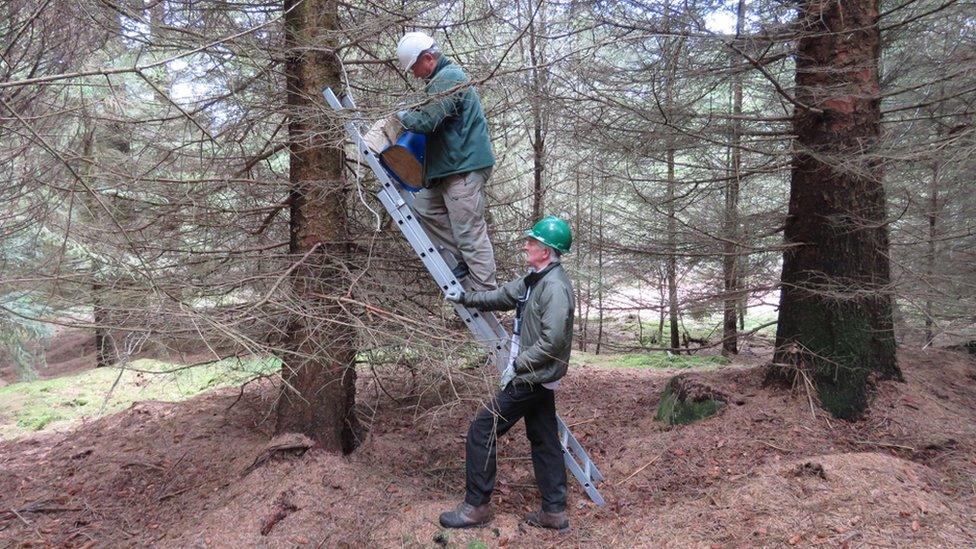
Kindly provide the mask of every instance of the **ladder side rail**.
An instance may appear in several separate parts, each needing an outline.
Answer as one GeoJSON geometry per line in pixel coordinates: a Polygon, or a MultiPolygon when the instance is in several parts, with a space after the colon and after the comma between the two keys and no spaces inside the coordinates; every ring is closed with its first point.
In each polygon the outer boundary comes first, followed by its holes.
{"type": "Polygon", "coordinates": [[[557,424],[564,446],[578,457],[582,462],[586,462],[590,464],[591,473],[590,477],[596,482],[604,481],[604,477],[595,464],[589,457],[585,450],[568,428],[563,420],[557,415],[557,424]]]}
{"type": "MultiPolygon", "coordinates": [[[[415,216],[410,208],[413,198],[394,183],[375,155],[365,143],[357,127],[351,120],[344,124],[347,132],[357,146],[361,154],[381,183],[381,187],[377,194],[386,209],[397,222],[398,226],[426,266],[445,295],[459,288],[459,284],[445,262],[425,261],[425,259],[436,253],[429,237],[416,220],[415,216]],[[404,205],[409,213],[403,214],[404,205]],[[403,215],[395,215],[394,211],[403,215]]],[[[457,306],[458,313],[478,339],[492,350],[496,357],[496,369],[503,371],[508,362],[507,351],[509,335],[501,326],[493,314],[486,314],[462,307],[457,306]],[[460,314],[461,309],[467,314],[460,314]]],[[[343,95],[341,99],[337,98],[331,89],[326,89],[324,95],[328,103],[336,110],[355,109],[355,104],[349,95],[343,95]]]]}
{"type": "MultiPolygon", "coordinates": [[[[402,189],[393,182],[374,154],[365,143],[356,125],[352,121],[344,123],[345,129],[352,139],[374,173],[380,181],[381,185],[380,192],[385,192],[396,205],[400,208],[400,200],[411,208],[413,200],[412,194],[402,189]]],[[[331,88],[327,88],[324,93],[327,101],[335,110],[356,109],[354,101],[350,95],[345,94],[340,98],[336,97],[331,88]]],[[[509,334],[504,329],[493,314],[484,314],[485,319],[498,339],[509,339],[509,334]]],[[[443,288],[443,284],[438,280],[439,285],[443,288]]],[[[384,203],[388,211],[391,209],[384,203]]],[[[505,363],[500,367],[504,369],[505,363]]]]}
{"type": "MultiPolygon", "coordinates": [[[[450,272],[440,255],[434,249],[432,244],[414,217],[406,218],[403,213],[394,207],[389,196],[381,193],[379,198],[395,221],[400,231],[411,245],[424,265],[441,287],[441,291],[446,294],[457,289],[460,285],[450,272]]],[[[488,317],[479,311],[455,304],[455,310],[481,344],[487,346],[493,353],[505,355],[509,336],[499,337],[486,321],[488,317]]]]}
{"type": "Polygon", "coordinates": [[[400,208],[401,204],[394,203],[396,199],[388,193],[382,191],[376,194],[380,201],[396,223],[397,227],[407,240],[423,264],[428,268],[434,280],[445,295],[462,290],[462,286],[456,279],[443,261],[432,242],[419,226],[412,212],[408,209],[405,214],[400,208]]]}
{"type": "MultiPolygon", "coordinates": [[[[399,186],[395,185],[374,154],[365,143],[355,123],[351,121],[344,124],[347,133],[353,140],[362,156],[382,184],[377,196],[426,267],[445,295],[461,287],[447,264],[436,250],[429,238],[410,209],[412,198],[403,196],[399,186]]],[[[582,485],[591,499],[600,506],[604,505],[604,500],[594,485],[594,481],[602,480],[603,476],[558,415],[557,422],[561,436],[566,465],[582,485]],[[594,474],[591,478],[574,459],[573,454],[577,455],[594,474]]],[[[501,372],[508,363],[499,359],[499,355],[503,354],[508,342],[508,334],[493,314],[486,314],[455,304],[455,310],[480,342],[494,348],[496,365],[501,372]]],[[[344,96],[341,102],[328,87],[323,94],[332,108],[339,111],[355,107],[350,96],[344,96]]]]}
{"type": "MultiPolygon", "coordinates": [[[[461,290],[460,285],[444,262],[433,261],[432,256],[439,255],[429,237],[418,224],[409,223],[416,220],[408,202],[401,194],[398,187],[392,180],[371,149],[367,146],[354,122],[348,120],[344,125],[347,133],[356,145],[360,154],[379,180],[381,186],[377,194],[381,202],[397,223],[398,227],[431,273],[438,285],[446,295],[451,291],[461,290]]],[[[337,110],[343,110],[345,106],[328,87],[323,93],[330,105],[337,110]]],[[[349,96],[345,95],[341,101],[354,108],[354,104],[349,96]]]]}
{"type": "Polygon", "coordinates": [[[604,499],[592,480],[586,476],[578,464],[564,446],[564,460],[567,467],[583,488],[593,502],[602,507],[605,503],[604,499]]]}
{"type": "Polygon", "coordinates": [[[485,315],[486,319],[486,323],[489,324],[491,330],[495,333],[496,337],[500,339],[510,340],[510,337],[508,333],[494,314],[485,315]]]}

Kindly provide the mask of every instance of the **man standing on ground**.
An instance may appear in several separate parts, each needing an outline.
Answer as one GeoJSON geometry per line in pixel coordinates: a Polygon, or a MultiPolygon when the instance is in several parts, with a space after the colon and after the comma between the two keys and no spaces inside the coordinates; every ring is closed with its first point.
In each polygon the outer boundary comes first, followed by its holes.
{"type": "Polygon", "coordinates": [[[564,531],[570,527],[566,512],[566,473],[558,431],[554,398],[554,391],[567,371],[571,349],[574,305],[572,285],[560,262],[561,254],[570,251],[572,236],[568,223],[555,217],[546,217],[526,233],[525,251],[529,274],[492,291],[464,293],[450,299],[480,310],[516,310],[511,364],[502,378],[502,390],[479,412],[469,428],[466,445],[466,493],[464,501],[452,511],[441,514],[440,522],[444,527],[463,528],[485,525],[490,519],[490,500],[496,478],[496,440],[524,417],[535,475],[542,496],[542,509],[524,517],[530,525],[564,531]]]}
{"type": "Polygon", "coordinates": [[[497,285],[495,274],[496,266],[485,220],[485,186],[495,162],[491,147],[487,124],[479,96],[462,68],[442,55],[432,37],[422,32],[411,32],[403,36],[397,47],[397,57],[402,67],[424,81],[428,100],[417,108],[397,113],[397,117],[406,130],[427,135],[427,159],[425,188],[416,194],[414,202],[415,213],[435,243],[450,251],[459,262],[454,274],[459,278],[470,275],[471,287],[476,290],[494,289],[497,285]]]}

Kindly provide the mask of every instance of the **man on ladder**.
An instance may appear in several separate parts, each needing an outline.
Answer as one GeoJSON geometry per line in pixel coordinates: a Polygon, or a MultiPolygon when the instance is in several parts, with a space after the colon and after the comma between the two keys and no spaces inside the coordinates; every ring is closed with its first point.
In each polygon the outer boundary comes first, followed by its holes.
{"type": "Polygon", "coordinates": [[[404,35],[397,45],[397,57],[403,69],[426,82],[427,101],[417,108],[398,112],[396,116],[405,130],[427,135],[427,159],[425,187],[416,194],[413,207],[424,228],[434,243],[450,251],[459,262],[453,273],[459,280],[467,275],[472,289],[485,290],[496,288],[496,266],[485,220],[485,186],[495,162],[483,109],[478,95],[464,71],[456,64],[441,54],[433,38],[423,32],[411,32],[404,35]]]}
{"type": "Polygon", "coordinates": [[[495,290],[453,294],[448,299],[477,310],[517,310],[509,364],[501,379],[502,390],[497,393],[486,407],[481,409],[469,428],[466,444],[466,498],[453,510],[441,514],[440,522],[443,527],[462,528],[485,525],[490,519],[490,500],[496,478],[496,440],[524,417],[536,480],[542,496],[542,509],[526,516],[524,521],[533,526],[566,531],[570,527],[566,512],[566,470],[558,431],[554,391],[567,371],[572,344],[574,303],[571,283],[560,262],[561,254],[570,251],[572,236],[568,223],[555,217],[546,217],[526,232],[525,253],[530,273],[495,290]]]}

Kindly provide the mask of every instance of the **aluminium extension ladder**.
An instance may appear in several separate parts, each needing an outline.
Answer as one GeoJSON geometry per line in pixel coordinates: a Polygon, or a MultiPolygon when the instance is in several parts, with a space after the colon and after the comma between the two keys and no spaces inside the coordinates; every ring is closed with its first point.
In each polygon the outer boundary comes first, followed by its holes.
{"type": "MultiPolygon", "coordinates": [[[[455,258],[448,252],[437,250],[429,237],[420,224],[411,208],[413,199],[410,193],[400,188],[381,165],[378,158],[365,143],[355,120],[349,119],[343,126],[367,164],[372,169],[381,186],[376,195],[396,224],[443,293],[447,296],[463,290],[462,284],[456,279],[448,262],[456,264],[455,258]]],[[[477,341],[489,350],[500,373],[507,367],[511,338],[492,313],[469,308],[459,304],[454,304],[455,311],[475,337],[477,341]]],[[[605,479],[561,418],[557,415],[558,430],[566,465],[592,500],[598,505],[604,505],[604,499],[594,484],[605,479]]],[[[330,87],[322,91],[327,102],[336,111],[355,110],[355,104],[349,95],[336,96],[330,87]]]]}

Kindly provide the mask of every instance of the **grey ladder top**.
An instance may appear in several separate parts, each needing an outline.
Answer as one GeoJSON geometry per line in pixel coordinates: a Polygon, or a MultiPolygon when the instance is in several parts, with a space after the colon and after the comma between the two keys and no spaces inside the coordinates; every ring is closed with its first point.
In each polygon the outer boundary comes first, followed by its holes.
{"type": "MultiPolygon", "coordinates": [[[[345,130],[380,183],[376,196],[392,218],[445,296],[455,294],[465,287],[456,279],[448,262],[456,262],[449,252],[438,250],[421,225],[412,209],[412,195],[395,183],[366,144],[354,119],[350,118],[344,125],[345,130]]],[[[472,333],[477,341],[489,350],[498,371],[503,372],[509,361],[510,336],[492,313],[479,311],[459,304],[454,304],[455,311],[472,333]]],[[[594,484],[603,481],[604,477],[563,421],[557,414],[558,431],[566,465],[590,498],[598,505],[604,505],[604,499],[594,484]]],[[[326,101],[336,111],[355,110],[355,105],[349,94],[338,98],[329,87],[322,91],[326,101]]]]}

